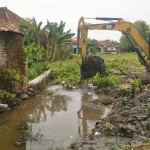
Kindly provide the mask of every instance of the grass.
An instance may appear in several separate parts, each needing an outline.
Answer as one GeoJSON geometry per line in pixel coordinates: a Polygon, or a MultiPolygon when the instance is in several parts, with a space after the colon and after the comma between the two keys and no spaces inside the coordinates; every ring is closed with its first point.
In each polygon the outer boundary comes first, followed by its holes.
{"type": "MultiPolygon", "coordinates": [[[[105,88],[113,86],[117,86],[123,83],[123,78],[120,76],[116,76],[110,73],[115,70],[120,70],[117,68],[121,68],[124,72],[128,72],[130,67],[131,72],[140,72],[144,69],[144,65],[143,67],[138,60],[138,55],[137,57],[136,53],[121,53],[117,54],[100,54],[100,57],[104,59],[105,64],[106,68],[107,76],[100,78],[97,74],[94,78],[94,82],[98,83],[97,84],[97,87],[101,89],[101,88],[105,88]]],[[[28,72],[28,76],[30,80],[34,78],[43,72],[49,69],[51,70],[51,76],[53,79],[53,83],[51,84],[61,84],[63,80],[67,85],[78,85],[80,78],[80,68],[76,62],[77,57],[73,57],[72,59],[68,59],[63,61],[53,62],[55,63],[47,62],[42,62],[35,64],[32,65],[32,69],[31,67],[28,72]]],[[[92,81],[91,79],[90,82],[92,81]]]]}
{"type": "Polygon", "coordinates": [[[119,85],[123,83],[123,78],[120,76],[115,76],[115,75],[103,77],[104,78],[100,78],[98,74],[97,74],[95,78],[94,79],[94,83],[96,83],[98,89],[104,89],[109,87],[113,87],[114,85],[114,87],[119,85]]]}
{"type": "Polygon", "coordinates": [[[31,80],[35,78],[41,74],[45,71],[49,69],[48,67],[49,63],[50,62],[44,61],[46,62],[41,62],[32,64],[31,68],[29,68],[28,73],[28,79],[31,80]]]}
{"type": "Polygon", "coordinates": [[[143,70],[144,68],[144,66],[140,64],[139,60],[138,59],[138,55],[137,57],[136,53],[130,52],[131,53],[126,53],[110,54],[100,54],[100,58],[101,57],[104,59],[106,66],[107,69],[110,70],[117,69],[117,71],[119,66],[123,71],[128,71],[129,68],[129,66],[132,72],[136,71],[135,72],[139,71],[139,72],[143,70]]]}
{"type": "Polygon", "coordinates": [[[69,60],[61,61],[49,64],[48,67],[49,68],[51,69],[51,76],[54,80],[53,84],[61,84],[63,80],[66,84],[68,84],[77,85],[79,80],[80,80],[80,69],[76,62],[75,63],[75,59],[73,59],[69,60]]]}

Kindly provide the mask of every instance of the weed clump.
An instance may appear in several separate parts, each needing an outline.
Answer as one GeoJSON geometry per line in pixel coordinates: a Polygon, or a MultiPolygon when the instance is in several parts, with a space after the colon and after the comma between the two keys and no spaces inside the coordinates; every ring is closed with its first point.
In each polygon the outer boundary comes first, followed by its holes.
{"type": "Polygon", "coordinates": [[[94,80],[94,83],[96,83],[98,89],[105,89],[105,88],[117,86],[121,84],[122,82],[123,84],[123,78],[120,76],[108,76],[101,78],[98,77],[100,76],[96,76],[94,80]]]}
{"type": "Polygon", "coordinates": [[[109,122],[105,122],[107,123],[103,124],[102,128],[102,132],[108,133],[109,132],[113,130],[114,126],[114,125],[109,122]]]}
{"type": "Polygon", "coordinates": [[[108,98],[109,99],[105,99],[100,102],[104,105],[108,105],[112,104],[112,100],[108,98]]]}

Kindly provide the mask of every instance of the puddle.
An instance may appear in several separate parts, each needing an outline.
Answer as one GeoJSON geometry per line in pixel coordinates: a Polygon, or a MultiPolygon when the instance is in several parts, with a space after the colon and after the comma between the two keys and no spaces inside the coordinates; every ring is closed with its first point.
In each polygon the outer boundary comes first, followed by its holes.
{"type": "Polygon", "coordinates": [[[51,87],[46,90],[55,90],[54,94],[50,96],[44,96],[32,99],[12,109],[0,115],[0,120],[8,118],[8,121],[0,125],[0,150],[5,150],[3,149],[12,150],[23,150],[21,149],[30,150],[48,150],[48,148],[61,147],[66,148],[74,141],[78,139],[81,135],[85,135],[91,132],[91,130],[94,126],[96,121],[101,117],[103,118],[107,115],[111,108],[97,107],[93,109],[91,105],[90,106],[88,102],[96,98],[96,95],[90,91],[89,92],[81,91],[80,89],[76,89],[72,91],[68,91],[64,90],[58,86],[59,87],[51,87]],[[22,123],[27,122],[30,127],[31,133],[32,135],[36,135],[38,133],[42,135],[37,141],[31,140],[20,146],[14,146],[14,142],[20,135],[21,131],[17,129],[17,125],[22,123]]]}

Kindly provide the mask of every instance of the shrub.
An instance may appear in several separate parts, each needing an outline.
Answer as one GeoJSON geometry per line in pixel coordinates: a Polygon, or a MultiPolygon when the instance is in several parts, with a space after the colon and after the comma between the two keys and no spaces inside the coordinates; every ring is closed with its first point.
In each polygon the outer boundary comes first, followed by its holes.
{"type": "Polygon", "coordinates": [[[49,69],[48,66],[49,62],[37,62],[39,63],[34,63],[32,67],[32,69],[33,67],[35,71],[36,70],[37,75],[39,75],[43,73],[45,71],[49,69]]]}
{"type": "Polygon", "coordinates": [[[39,75],[43,73],[45,71],[49,69],[48,66],[49,62],[45,61],[47,62],[40,62],[32,64],[32,66],[33,67],[29,68],[28,73],[28,79],[31,80],[35,78],[39,75]]]}
{"type": "Polygon", "coordinates": [[[95,79],[94,80],[95,84],[96,83],[98,89],[103,89],[109,87],[111,87],[119,85],[123,82],[123,78],[120,76],[108,76],[101,78],[100,79],[99,75],[96,75],[95,79]]]}
{"type": "Polygon", "coordinates": [[[51,71],[51,76],[54,80],[53,79],[53,83],[57,84],[61,84],[62,81],[66,81],[64,82],[68,85],[77,85],[80,77],[80,69],[78,65],[76,63],[74,59],[72,60],[70,60],[52,63],[49,64],[49,67],[51,71]]]}
{"type": "Polygon", "coordinates": [[[30,80],[34,79],[37,75],[36,71],[33,67],[33,69],[28,70],[28,79],[30,80]]]}
{"type": "Polygon", "coordinates": [[[25,76],[21,76],[20,73],[15,70],[7,69],[5,69],[1,72],[0,77],[0,82],[2,87],[9,91],[14,90],[12,89],[16,89],[18,88],[24,84],[26,79],[25,76]]]}

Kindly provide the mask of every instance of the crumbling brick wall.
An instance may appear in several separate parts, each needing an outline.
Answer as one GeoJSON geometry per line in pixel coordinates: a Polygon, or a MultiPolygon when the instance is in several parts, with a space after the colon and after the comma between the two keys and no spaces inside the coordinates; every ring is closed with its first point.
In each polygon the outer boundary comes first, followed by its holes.
{"type": "Polygon", "coordinates": [[[0,31],[0,69],[8,68],[9,69],[14,69],[18,71],[23,75],[25,75],[25,59],[23,47],[23,36],[20,34],[13,32],[6,31],[2,31],[1,33],[0,31]]]}

